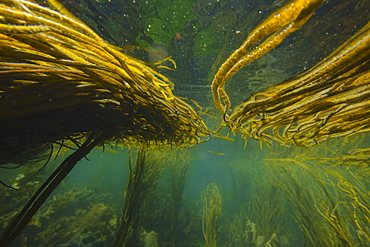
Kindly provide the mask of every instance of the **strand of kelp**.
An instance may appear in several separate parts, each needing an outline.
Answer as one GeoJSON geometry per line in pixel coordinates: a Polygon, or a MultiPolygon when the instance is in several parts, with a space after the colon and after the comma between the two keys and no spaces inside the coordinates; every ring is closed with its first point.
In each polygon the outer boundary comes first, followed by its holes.
{"type": "Polygon", "coordinates": [[[301,20],[297,26],[294,16],[298,16],[297,10],[310,16],[321,1],[299,1],[293,1],[273,13],[261,24],[253,30],[241,47],[234,52],[221,66],[212,83],[212,88],[216,106],[224,113],[226,125],[233,131],[239,131],[243,136],[247,136],[270,143],[272,139],[284,143],[290,143],[302,146],[309,146],[338,137],[369,131],[370,127],[370,76],[369,72],[370,40],[370,22],[366,25],[327,57],[310,69],[292,79],[269,88],[262,92],[256,93],[230,111],[231,106],[229,97],[224,88],[226,80],[243,66],[253,61],[278,45],[286,37],[276,33],[269,37],[253,50],[247,52],[257,41],[275,30],[285,30],[292,25],[298,28],[303,24],[301,20]]]}
{"type": "Polygon", "coordinates": [[[283,41],[287,36],[300,28],[313,14],[316,9],[324,0],[293,0],[271,14],[250,33],[240,47],[234,51],[220,67],[217,72],[212,82],[212,92],[216,106],[225,116],[226,121],[228,118],[228,112],[231,106],[231,103],[229,97],[224,88],[227,80],[241,68],[247,64],[257,59],[273,49],[283,41]],[[250,49],[266,36],[270,36],[256,47],[251,50],[250,49]]]}
{"type": "Polygon", "coordinates": [[[95,103],[119,110],[128,120],[122,128],[120,138],[130,143],[156,143],[186,145],[193,145],[199,142],[200,137],[208,135],[208,129],[192,107],[182,100],[172,94],[173,85],[167,78],[156,71],[156,67],[164,67],[161,63],[151,64],[143,62],[121,52],[121,48],[112,45],[106,42],[85,24],[70,13],[59,3],[54,0],[47,1],[50,8],[42,6],[33,1],[19,0],[5,0],[0,6],[0,74],[4,82],[0,87],[0,98],[3,102],[0,107],[0,119],[9,119],[48,110],[56,111],[61,108],[86,103],[95,103]],[[27,92],[37,90],[47,90],[54,87],[59,90],[43,97],[35,97],[27,92]],[[5,101],[11,97],[13,103],[10,112],[5,101]]]}
{"type": "Polygon", "coordinates": [[[27,225],[33,216],[43,204],[45,201],[54,190],[58,186],[74,167],[80,159],[84,157],[94,148],[108,138],[112,136],[114,129],[107,128],[104,132],[100,133],[92,133],[81,146],[80,148],[66,158],[62,163],[52,174],[40,187],[24,207],[9,224],[0,239],[0,247],[6,246],[14,240],[23,230],[27,225]]]}

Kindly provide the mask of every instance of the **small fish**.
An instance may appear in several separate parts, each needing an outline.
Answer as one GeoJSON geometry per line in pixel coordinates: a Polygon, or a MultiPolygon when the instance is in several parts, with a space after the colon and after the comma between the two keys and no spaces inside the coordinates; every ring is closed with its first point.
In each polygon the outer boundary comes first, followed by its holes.
{"type": "Polygon", "coordinates": [[[207,152],[218,155],[227,155],[225,153],[221,153],[212,151],[210,150],[206,150],[207,152]]]}

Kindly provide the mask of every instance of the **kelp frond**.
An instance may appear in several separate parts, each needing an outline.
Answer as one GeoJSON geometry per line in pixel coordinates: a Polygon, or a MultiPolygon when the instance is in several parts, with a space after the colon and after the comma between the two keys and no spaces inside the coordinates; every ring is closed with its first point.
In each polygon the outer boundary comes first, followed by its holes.
{"type": "Polygon", "coordinates": [[[370,53],[370,22],[323,60],[310,69],[291,79],[254,94],[250,98],[231,109],[230,99],[224,88],[227,79],[245,65],[255,60],[280,44],[287,35],[301,27],[309,18],[322,1],[303,1],[297,0],[289,3],[273,13],[250,33],[242,45],[230,55],[228,59],[223,63],[214,78],[212,88],[215,104],[224,115],[225,124],[233,131],[238,131],[245,137],[251,137],[269,143],[273,140],[284,143],[289,143],[301,146],[309,146],[338,137],[351,135],[357,133],[370,131],[370,99],[370,80],[368,64],[370,53]],[[258,41],[271,34],[264,41],[255,48],[251,49],[258,41]]]}

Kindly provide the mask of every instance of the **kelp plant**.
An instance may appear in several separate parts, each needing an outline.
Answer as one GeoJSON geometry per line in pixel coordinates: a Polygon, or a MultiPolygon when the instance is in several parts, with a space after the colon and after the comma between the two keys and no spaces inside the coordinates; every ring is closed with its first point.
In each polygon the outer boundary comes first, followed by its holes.
{"type": "Polygon", "coordinates": [[[91,149],[108,141],[115,141],[134,146],[146,145],[187,146],[199,143],[201,138],[209,134],[208,129],[192,107],[182,100],[172,94],[173,84],[164,76],[157,72],[157,68],[166,67],[163,63],[170,63],[170,58],[156,63],[147,63],[134,58],[124,53],[120,47],[112,46],[55,0],[42,1],[12,0],[3,0],[0,7],[0,128],[4,130],[0,135],[0,144],[2,151],[0,158],[1,166],[12,162],[12,158],[23,152],[52,143],[59,143],[63,144],[63,140],[72,140],[78,149],[64,161],[34,195],[29,202],[8,227],[1,239],[1,245],[5,246],[19,235],[33,215],[52,192],[81,158],[85,157],[91,149]]]}
{"type": "Polygon", "coordinates": [[[229,201],[232,205],[232,217],[228,217],[228,224],[227,228],[228,236],[228,246],[238,247],[259,246],[283,246],[283,240],[288,240],[287,236],[288,230],[282,226],[286,218],[285,214],[286,210],[286,205],[284,196],[278,190],[270,178],[275,176],[270,168],[258,162],[258,158],[248,160],[242,159],[235,159],[224,165],[229,168],[232,175],[234,193],[230,196],[229,201]],[[239,192],[237,195],[235,191],[239,192]]]}
{"type": "Polygon", "coordinates": [[[221,210],[222,201],[222,197],[217,186],[215,182],[208,184],[206,190],[201,193],[202,203],[203,201],[202,224],[202,230],[205,242],[205,247],[216,247],[216,239],[218,228],[218,220],[221,210]]]}
{"type": "Polygon", "coordinates": [[[346,170],[334,165],[329,169],[323,169],[323,165],[318,162],[311,164],[299,159],[306,156],[302,156],[296,158],[272,159],[268,161],[270,167],[274,169],[279,176],[273,178],[277,185],[286,196],[295,209],[293,216],[298,224],[305,238],[306,244],[317,246],[365,246],[370,243],[369,230],[368,226],[370,222],[369,213],[369,197],[366,187],[367,181],[359,176],[356,171],[346,170]]]}
{"type": "Polygon", "coordinates": [[[263,160],[264,166],[271,171],[269,179],[286,197],[287,207],[292,209],[290,212],[305,238],[305,246],[368,246],[370,242],[370,220],[369,167],[370,163],[369,148],[361,148],[368,145],[368,134],[360,134],[342,139],[333,140],[328,147],[323,145],[314,147],[309,150],[296,147],[284,148],[280,145],[273,145],[272,153],[263,160]],[[277,158],[276,153],[280,154],[277,158]]]}
{"type": "Polygon", "coordinates": [[[369,99],[370,91],[370,83],[368,65],[370,54],[370,22],[366,25],[324,59],[308,70],[295,77],[255,94],[232,109],[230,98],[225,89],[225,84],[228,79],[244,66],[262,56],[280,44],[288,35],[301,27],[313,14],[316,9],[324,0],[293,0],[271,14],[251,32],[241,46],[232,53],[220,67],[212,82],[212,91],[217,108],[224,114],[225,125],[233,131],[238,131],[245,137],[250,137],[270,143],[272,139],[284,143],[290,143],[300,146],[312,146],[323,141],[338,137],[369,131],[370,127],[370,103],[369,99]]]}
{"type": "Polygon", "coordinates": [[[172,199],[171,208],[172,213],[171,218],[171,222],[169,231],[171,246],[173,247],[178,246],[178,238],[179,220],[180,212],[182,207],[183,193],[185,188],[188,170],[189,170],[191,160],[193,159],[188,149],[182,150],[177,150],[168,155],[169,171],[170,169],[172,179],[171,184],[171,195],[172,199]]]}
{"type": "Polygon", "coordinates": [[[140,231],[144,230],[146,224],[145,224],[148,219],[147,207],[150,199],[155,190],[161,173],[166,165],[162,158],[163,153],[157,150],[148,150],[144,148],[139,148],[137,152],[135,166],[131,159],[132,152],[130,152],[130,172],[128,180],[126,184],[124,192],[125,204],[120,219],[119,226],[117,230],[113,247],[128,246],[139,246],[140,241],[139,237],[140,235],[140,231]]]}

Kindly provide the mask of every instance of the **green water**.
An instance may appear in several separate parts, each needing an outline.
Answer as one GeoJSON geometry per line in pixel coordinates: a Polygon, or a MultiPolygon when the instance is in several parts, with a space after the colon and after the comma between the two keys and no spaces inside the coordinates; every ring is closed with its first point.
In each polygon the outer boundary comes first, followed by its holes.
{"type": "MultiPolygon", "coordinates": [[[[238,135],[232,136],[233,142],[215,138],[187,150],[169,151],[178,154],[178,161],[172,161],[164,150],[159,156],[163,164],[156,181],[149,186],[150,193],[140,202],[133,202],[146,209],[133,217],[138,235],[129,237],[125,246],[206,246],[202,230],[203,201],[201,195],[209,183],[216,183],[222,197],[221,212],[215,224],[217,246],[237,247],[254,246],[370,246],[369,209],[369,152],[365,152],[365,158],[361,163],[347,158],[358,150],[369,148],[370,136],[364,133],[323,143],[310,149],[284,146],[278,143],[265,144],[249,138],[245,148],[245,141],[238,135]],[[180,165],[181,161],[189,158],[180,204],[174,204],[174,174],[170,167],[171,162],[180,165]],[[172,224],[175,214],[177,218],[176,225],[172,224]]],[[[116,45],[138,45],[173,58],[179,67],[173,71],[162,70],[175,84],[174,94],[194,99],[205,108],[211,105],[210,112],[216,115],[209,86],[212,79],[212,68],[217,68],[230,52],[238,47],[249,31],[274,10],[287,1],[205,1],[199,0],[97,1],[87,0],[66,2],[72,12],[85,21],[107,40],[116,45]]],[[[128,147],[118,147],[114,145],[95,149],[77,165],[36,214],[24,231],[10,246],[112,246],[125,208],[126,194],[129,178],[129,160],[130,152],[133,166],[137,149],[129,151],[128,147]]],[[[368,21],[370,1],[337,1],[324,3],[306,25],[265,56],[244,68],[229,81],[227,88],[234,104],[246,99],[252,94],[284,80],[303,71],[322,59],[363,26],[368,21]]],[[[45,168],[35,175],[43,163],[35,164],[3,172],[1,180],[21,190],[19,192],[0,187],[1,199],[1,215],[0,228],[4,229],[16,210],[20,210],[48,175],[67,157],[68,152],[51,159],[45,168]]],[[[206,123],[214,129],[222,121],[219,115],[219,120],[205,117],[206,123]]],[[[148,54],[134,50],[132,54],[147,61],[153,59],[148,54]]],[[[148,162],[145,169],[150,169],[152,163],[148,162]]]]}

